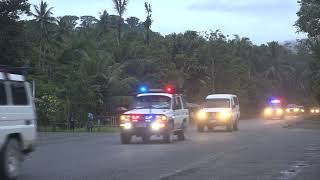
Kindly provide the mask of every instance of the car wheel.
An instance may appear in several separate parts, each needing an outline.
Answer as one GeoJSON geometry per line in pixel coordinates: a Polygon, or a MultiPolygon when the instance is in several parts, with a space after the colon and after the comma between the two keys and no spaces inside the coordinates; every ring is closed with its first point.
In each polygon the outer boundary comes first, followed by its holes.
{"type": "Polygon", "coordinates": [[[230,121],[231,122],[226,125],[226,129],[228,132],[232,132],[233,130],[233,123],[230,121]]]}
{"type": "Polygon", "coordinates": [[[239,120],[237,119],[234,124],[234,127],[233,127],[235,131],[238,131],[239,129],[239,120]]]}
{"type": "Polygon", "coordinates": [[[146,134],[144,135],[143,135],[142,139],[144,144],[146,144],[150,142],[150,135],[146,134]]]}
{"type": "Polygon", "coordinates": [[[2,151],[0,154],[0,179],[10,180],[14,180],[18,179],[18,178],[20,171],[22,155],[22,152],[20,144],[17,139],[11,138],[7,141],[7,142],[2,151]]]}
{"type": "Polygon", "coordinates": [[[172,135],[171,131],[169,131],[164,134],[163,135],[163,142],[168,144],[172,142],[172,135]]]}
{"type": "Polygon", "coordinates": [[[204,132],[204,125],[202,125],[198,124],[197,127],[198,132],[204,132]]]}
{"type": "Polygon", "coordinates": [[[185,139],[184,131],[183,130],[179,130],[177,134],[179,142],[180,141],[184,141],[185,139]]]}
{"type": "Polygon", "coordinates": [[[124,144],[129,144],[131,141],[131,136],[125,133],[121,133],[121,143],[124,144]]]}

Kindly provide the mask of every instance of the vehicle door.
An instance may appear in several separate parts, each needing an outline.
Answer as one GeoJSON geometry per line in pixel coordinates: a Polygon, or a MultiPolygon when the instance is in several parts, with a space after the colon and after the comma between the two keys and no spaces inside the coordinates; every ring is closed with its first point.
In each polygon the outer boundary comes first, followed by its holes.
{"type": "Polygon", "coordinates": [[[234,117],[237,119],[241,118],[240,117],[240,107],[239,102],[237,97],[233,97],[233,104],[234,102],[233,111],[236,116],[234,117]]]}
{"type": "Polygon", "coordinates": [[[8,110],[8,94],[6,88],[5,81],[0,81],[0,129],[1,127],[0,134],[0,149],[4,143],[6,137],[8,132],[6,126],[9,126],[9,123],[7,118],[8,110]]]}
{"type": "Polygon", "coordinates": [[[176,95],[174,97],[174,103],[173,107],[174,115],[174,124],[175,128],[179,128],[181,125],[183,121],[183,112],[180,96],[176,95]]]}
{"type": "Polygon", "coordinates": [[[189,123],[189,111],[184,97],[182,96],[179,98],[181,99],[182,109],[183,113],[182,111],[182,120],[185,121],[185,124],[183,125],[187,126],[189,123]]]}

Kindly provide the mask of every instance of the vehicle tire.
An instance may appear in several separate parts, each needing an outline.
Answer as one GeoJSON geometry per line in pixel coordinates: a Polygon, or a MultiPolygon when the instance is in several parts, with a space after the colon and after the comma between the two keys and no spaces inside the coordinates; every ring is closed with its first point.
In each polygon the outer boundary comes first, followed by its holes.
{"type": "Polygon", "coordinates": [[[231,122],[226,125],[226,129],[228,132],[232,132],[233,130],[233,123],[230,121],[231,122]]]}
{"type": "Polygon", "coordinates": [[[238,131],[239,129],[239,120],[238,118],[235,122],[233,127],[235,131],[238,131]]]}
{"type": "Polygon", "coordinates": [[[177,133],[178,139],[180,141],[184,141],[185,139],[184,131],[183,130],[179,130],[177,133]]]}
{"type": "Polygon", "coordinates": [[[125,133],[121,133],[121,143],[124,144],[129,144],[131,141],[131,136],[125,133]]]}
{"type": "Polygon", "coordinates": [[[142,136],[143,143],[146,144],[150,143],[150,135],[146,134],[142,136]]]}
{"type": "Polygon", "coordinates": [[[198,132],[204,132],[204,125],[202,125],[198,124],[197,127],[198,132]]]}
{"type": "Polygon", "coordinates": [[[169,131],[164,134],[163,135],[163,142],[167,144],[171,143],[172,141],[172,136],[170,131],[169,131]]]}
{"type": "Polygon", "coordinates": [[[14,180],[18,179],[20,171],[21,164],[22,158],[22,153],[21,146],[18,140],[14,138],[10,138],[7,142],[3,149],[0,153],[0,179],[9,180],[14,180]]]}

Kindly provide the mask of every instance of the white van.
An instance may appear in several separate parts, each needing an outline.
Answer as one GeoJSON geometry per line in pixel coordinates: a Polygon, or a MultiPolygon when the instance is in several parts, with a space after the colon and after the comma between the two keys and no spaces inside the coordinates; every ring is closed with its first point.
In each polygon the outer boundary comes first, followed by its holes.
{"type": "Polygon", "coordinates": [[[23,156],[33,151],[36,136],[36,116],[34,103],[31,90],[30,84],[26,82],[24,76],[5,72],[1,72],[3,70],[0,70],[0,178],[6,180],[17,179],[19,175],[21,162],[23,160],[23,156]]]}
{"type": "Polygon", "coordinates": [[[227,130],[227,131],[231,132],[234,130],[238,130],[239,127],[238,127],[240,115],[240,108],[238,99],[236,95],[228,94],[214,94],[206,97],[205,101],[202,108],[197,114],[197,127],[199,132],[203,132],[205,127],[207,126],[208,130],[213,130],[214,127],[219,126],[225,126],[227,130]]]}

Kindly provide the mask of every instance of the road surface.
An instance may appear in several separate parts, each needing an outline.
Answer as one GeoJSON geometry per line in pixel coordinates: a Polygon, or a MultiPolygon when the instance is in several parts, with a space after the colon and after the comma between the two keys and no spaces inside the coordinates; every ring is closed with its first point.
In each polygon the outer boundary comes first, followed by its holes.
{"type": "Polygon", "coordinates": [[[240,126],[240,131],[232,133],[225,132],[221,129],[213,132],[198,133],[194,127],[189,129],[186,135],[188,140],[182,142],[176,141],[171,144],[162,144],[157,140],[150,144],[142,144],[138,138],[131,145],[120,145],[119,134],[68,134],[58,133],[40,134],[37,151],[27,157],[22,168],[21,180],[123,180],[225,180],[244,180],[291,179],[296,180],[305,179],[320,180],[320,129],[293,128],[285,124],[298,120],[288,119],[290,120],[274,120],[270,121],[256,120],[242,120],[240,126]]]}

